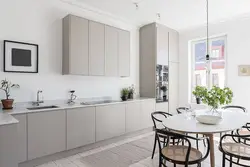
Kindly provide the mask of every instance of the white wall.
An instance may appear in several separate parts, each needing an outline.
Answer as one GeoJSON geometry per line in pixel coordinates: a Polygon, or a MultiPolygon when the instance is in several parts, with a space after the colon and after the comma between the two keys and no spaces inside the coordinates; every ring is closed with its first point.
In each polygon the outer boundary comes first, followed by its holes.
{"type": "MultiPolygon", "coordinates": [[[[59,0],[0,0],[0,68],[0,79],[6,78],[10,80],[14,83],[17,83],[22,87],[18,90],[12,90],[12,96],[17,101],[31,101],[35,100],[36,91],[39,89],[43,90],[43,95],[45,100],[60,99],[66,99],[68,90],[72,89],[76,90],[77,97],[90,97],[111,96],[119,99],[120,89],[131,84],[139,85],[139,48],[139,35],[138,30],[133,26],[118,20],[110,15],[106,15],[98,11],[98,12],[81,8],[78,6],[65,3],[59,0]],[[131,77],[127,78],[103,77],[73,76],[62,76],[62,18],[70,13],[123,29],[131,31],[131,77]],[[3,54],[3,40],[12,40],[39,44],[39,74],[29,74],[3,73],[3,54]]],[[[0,91],[0,98],[4,98],[4,93],[0,91]]]]}
{"type": "MultiPolygon", "coordinates": [[[[242,77],[238,76],[238,65],[246,64],[250,66],[250,18],[243,18],[236,20],[214,24],[210,25],[210,35],[212,36],[216,35],[227,34],[227,68],[226,77],[227,86],[233,90],[234,94],[233,104],[245,106],[250,111],[250,101],[249,103],[250,95],[250,77],[242,77]]],[[[190,87],[191,69],[190,65],[191,59],[188,55],[188,41],[190,40],[202,38],[206,36],[206,30],[205,26],[200,28],[190,30],[180,33],[180,40],[179,44],[180,54],[180,64],[179,68],[180,72],[180,85],[179,89],[180,105],[185,105],[189,100],[191,96],[190,93],[190,87]]]]}

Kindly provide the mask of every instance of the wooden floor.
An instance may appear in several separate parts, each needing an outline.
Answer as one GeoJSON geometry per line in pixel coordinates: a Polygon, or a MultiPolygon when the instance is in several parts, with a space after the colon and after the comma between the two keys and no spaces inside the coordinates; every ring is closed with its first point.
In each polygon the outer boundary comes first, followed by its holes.
{"type": "MultiPolygon", "coordinates": [[[[158,167],[158,157],[157,153],[152,161],[151,156],[152,152],[154,137],[154,133],[148,133],[146,134],[131,138],[115,143],[95,149],[72,156],[51,162],[38,166],[39,167],[158,167]]],[[[218,139],[220,138],[215,138],[216,142],[216,167],[221,167],[221,154],[218,149],[218,139]]],[[[210,167],[209,161],[209,157],[203,162],[202,167],[210,167]]],[[[173,164],[167,163],[169,167],[173,167],[173,164]]],[[[200,143],[201,151],[203,146],[204,144],[200,143]]],[[[198,165],[194,165],[195,167],[198,165]]]]}

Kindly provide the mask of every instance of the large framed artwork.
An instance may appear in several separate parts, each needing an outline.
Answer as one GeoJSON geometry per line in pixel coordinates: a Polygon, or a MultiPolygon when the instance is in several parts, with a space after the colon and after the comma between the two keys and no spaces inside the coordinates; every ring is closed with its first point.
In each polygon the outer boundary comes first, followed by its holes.
{"type": "Polygon", "coordinates": [[[38,59],[39,59],[38,55],[39,51],[39,47],[37,44],[33,44],[20,42],[5,40],[4,41],[4,54],[3,52],[4,58],[3,64],[4,68],[4,72],[8,72],[25,73],[38,73],[38,59]]]}

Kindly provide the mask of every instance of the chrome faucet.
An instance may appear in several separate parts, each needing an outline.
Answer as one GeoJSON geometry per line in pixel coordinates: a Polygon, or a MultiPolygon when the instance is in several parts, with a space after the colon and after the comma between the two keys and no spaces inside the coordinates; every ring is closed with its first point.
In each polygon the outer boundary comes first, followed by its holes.
{"type": "Polygon", "coordinates": [[[75,90],[71,90],[70,92],[69,90],[70,95],[70,99],[68,100],[68,104],[73,104],[76,102],[74,101],[77,97],[75,94],[74,96],[75,90]]]}
{"type": "Polygon", "coordinates": [[[34,103],[33,101],[33,105],[39,106],[39,104],[45,102],[41,100],[40,99],[40,93],[42,93],[42,90],[38,90],[37,93],[37,99],[34,103]]]}

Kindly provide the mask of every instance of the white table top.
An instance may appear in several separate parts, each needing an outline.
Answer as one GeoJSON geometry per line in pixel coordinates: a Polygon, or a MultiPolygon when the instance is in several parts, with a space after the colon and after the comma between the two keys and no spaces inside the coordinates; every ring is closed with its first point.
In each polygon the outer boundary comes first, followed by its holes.
{"type": "Polygon", "coordinates": [[[167,128],[171,130],[179,131],[180,132],[193,133],[210,134],[217,133],[226,132],[238,129],[240,128],[248,122],[250,122],[250,115],[242,112],[237,112],[228,110],[224,110],[222,114],[223,115],[223,119],[219,124],[215,125],[210,125],[202,124],[197,121],[195,117],[193,117],[190,119],[187,118],[185,114],[174,115],[174,116],[168,118],[163,121],[163,125],[167,128]]]}

